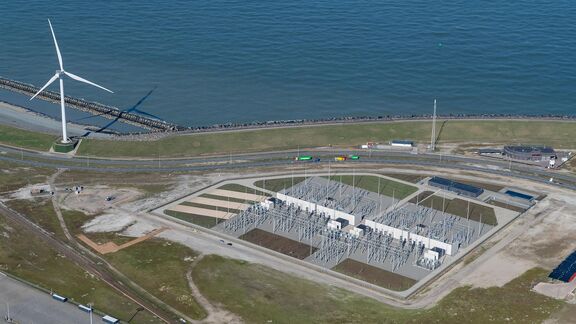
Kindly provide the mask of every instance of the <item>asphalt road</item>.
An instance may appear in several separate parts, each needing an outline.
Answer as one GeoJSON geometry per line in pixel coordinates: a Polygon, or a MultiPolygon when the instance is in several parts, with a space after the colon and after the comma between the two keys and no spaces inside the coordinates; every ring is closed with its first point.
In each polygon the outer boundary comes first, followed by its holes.
{"type": "Polygon", "coordinates": [[[56,154],[21,150],[0,145],[0,160],[35,167],[64,168],[75,170],[117,172],[161,172],[165,173],[203,171],[250,168],[299,166],[305,168],[309,166],[335,164],[357,165],[373,164],[423,166],[473,171],[480,171],[545,183],[564,188],[576,190],[576,176],[535,166],[516,163],[490,158],[435,154],[427,153],[414,154],[407,152],[352,150],[323,149],[311,150],[233,154],[222,156],[163,159],[116,159],[77,157],[69,157],[56,154]],[[361,156],[361,160],[341,162],[334,162],[333,158],[338,155],[347,155],[354,154],[361,156]],[[310,155],[320,158],[320,162],[296,162],[292,159],[298,154],[303,155],[310,155]],[[551,177],[554,181],[550,182],[551,177]]]}

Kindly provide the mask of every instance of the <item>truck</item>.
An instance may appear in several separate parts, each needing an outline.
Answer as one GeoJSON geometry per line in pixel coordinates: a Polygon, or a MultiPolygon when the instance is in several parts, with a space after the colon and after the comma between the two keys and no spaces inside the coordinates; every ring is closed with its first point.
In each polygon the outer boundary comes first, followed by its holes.
{"type": "Polygon", "coordinates": [[[337,156],[333,159],[338,162],[339,161],[346,161],[347,159],[347,157],[345,156],[337,156]]]}
{"type": "Polygon", "coordinates": [[[58,301],[63,302],[67,302],[68,298],[58,295],[54,293],[51,294],[52,298],[58,301]]]}
{"type": "Polygon", "coordinates": [[[102,317],[102,321],[106,323],[112,324],[116,324],[121,322],[117,319],[108,315],[106,315],[102,317]]]}
{"type": "Polygon", "coordinates": [[[311,156],[297,156],[296,158],[295,156],[295,161],[312,161],[313,159],[313,157],[311,156]]]}

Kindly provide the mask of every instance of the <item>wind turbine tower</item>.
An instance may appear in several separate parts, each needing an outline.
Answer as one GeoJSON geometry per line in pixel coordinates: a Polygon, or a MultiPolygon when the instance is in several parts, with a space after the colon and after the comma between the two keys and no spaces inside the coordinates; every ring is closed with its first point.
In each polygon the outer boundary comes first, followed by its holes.
{"type": "Polygon", "coordinates": [[[112,91],[92,82],[64,70],[62,57],[55,35],[50,19],[48,19],[49,24],[56,51],[60,69],[56,71],[53,77],[29,100],[33,99],[57,79],[59,80],[60,92],[61,115],[62,129],[62,138],[61,142],[64,144],[70,143],[70,139],[68,137],[66,125],[66,119],[64,87],[64,83],[63,76],[65,75],[74,80],[82,82],[99,88],[109,92],[114,93],[112,91]]]}
{"type": "Polygon", "coordinates": [[[432,120],[432,128],[431,139],[430,150],[433,151],[435,150],[436,134],[436,99],[434,99],[434,108],[432,120]]]}

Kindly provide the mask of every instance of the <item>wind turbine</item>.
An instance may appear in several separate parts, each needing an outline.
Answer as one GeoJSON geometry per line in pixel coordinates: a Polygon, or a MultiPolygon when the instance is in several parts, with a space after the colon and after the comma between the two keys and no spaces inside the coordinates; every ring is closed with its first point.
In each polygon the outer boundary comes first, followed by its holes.
{"type": "Polygon", "coordinates": [[[51,23],[49,18],[48,20],[49,24],[55,46],[59,64],[61,70],[57,70],[52,78],[29,100],[33,99],[57,79],[59,79],[60,91],[61,114],[62,130],[62,143],[70,143],[67,135],[66,121],[65,102],[63,76],[65,75],[77,81],[83,82],[99,88],[109,92],[114,93],[112,91],[92,82],[64,70],[62,57],[51,23]]]}

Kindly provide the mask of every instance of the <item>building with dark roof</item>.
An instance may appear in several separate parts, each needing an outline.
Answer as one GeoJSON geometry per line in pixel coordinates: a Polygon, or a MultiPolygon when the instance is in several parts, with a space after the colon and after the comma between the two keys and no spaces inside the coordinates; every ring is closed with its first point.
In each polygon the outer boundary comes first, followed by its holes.
{"type": "Polygon", "coordinates": [[[517,160],[530,161],[548,161],[556,158],[556,154],[555,150],[551,147],[545,146],[528,146],[523,145],[519,146],[504,146],[503,154],[511,159],[517,160]]]}
{"type": "Polygon", "coordinates": [[[428,182],[429,185],[435,187],[454,192],[460,195],[468,197],[475,198],[481,195],[484,191],[484,189],[470,185],[454,181],[449,179],[438,177],[432,177],[428,182]]]}
{"type": "Polygon", "coordinates": [[[548,277],[559,280],[566,282],[570,282],[576,278],[576,251],[569,256],[556,268],[552,272],[548,277]]]}

